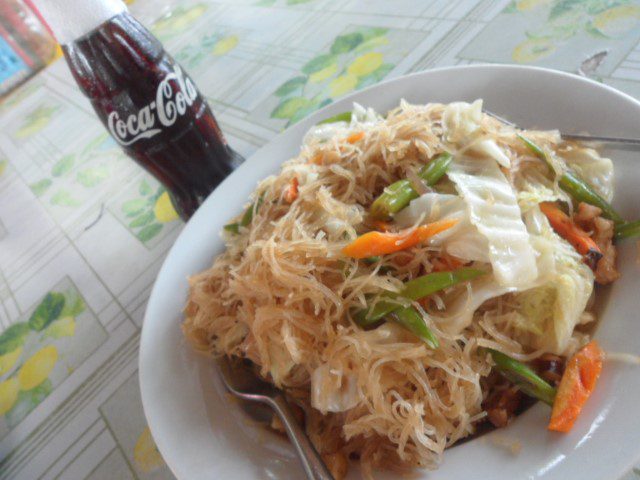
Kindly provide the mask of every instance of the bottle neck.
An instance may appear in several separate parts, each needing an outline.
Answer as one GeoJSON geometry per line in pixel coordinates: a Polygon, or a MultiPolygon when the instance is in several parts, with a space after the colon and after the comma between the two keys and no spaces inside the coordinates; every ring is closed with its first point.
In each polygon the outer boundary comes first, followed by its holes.
{"type": "Polygon", "coordinates": [[[82,37],[113,17],[128,10],[126,6],[121,0],[40,0],[37,7],[54,34],[60,44],[66,45],[82,37]]]}

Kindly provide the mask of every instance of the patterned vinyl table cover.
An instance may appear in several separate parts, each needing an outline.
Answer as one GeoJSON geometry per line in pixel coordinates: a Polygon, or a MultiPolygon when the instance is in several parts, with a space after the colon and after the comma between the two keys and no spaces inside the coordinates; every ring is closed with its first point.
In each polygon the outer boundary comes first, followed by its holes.
{"type": "MultiPolygon", "coordinates": [[[[172,475],[155,446],[142,411],[137,372],[138,347],[146,302],[159,268],[182,227],[162,187],[121,152],[94,115],[87,100],[78,91],[64,62],[59,60],[0,103],[0,447],[0,479],[171,479],[172,475]]],[[[640,98],[640,2],[621,0],[368,0],[237,0],[193,1],[140,0],[131,7],[194,78],[210,102],[230,143],[247,157],[284,128],[339,97],[387,78],[435,67],[479,63],[509,63],[538,65],[586,75],[640,98]]],[[[624,479],[640,478],[640,469],[632,469],[624,479]]]]}

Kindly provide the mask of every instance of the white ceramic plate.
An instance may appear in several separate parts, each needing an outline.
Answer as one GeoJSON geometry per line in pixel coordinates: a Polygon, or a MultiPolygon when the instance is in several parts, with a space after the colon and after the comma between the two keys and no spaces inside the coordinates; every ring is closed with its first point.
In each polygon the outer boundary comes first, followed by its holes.
{"type": "MultiPolygon", "coordinates": [[[[217,188],[188,223],[164,263],[149,300],[142,335],[140,357],[140,382],[145,412],[155,441],[169,466],[180,480],[219,479],[302,479],[304,475],[287,443],[252,423],[224,391],[210,362],[194,354],[183,339],[180,326],[187,289],[186,277],[207,268],[223,248],[219,233],[229,218],[238,213],[259,180],[278,171],[280,163],[296,155],[306,129],[324,118],[349,109],[354,101],[382,112],[396,106],[402,97],[413,103],[468,101],[483,97],[487,109],[504,116],[524,127],[558,128],[567,132],[584,132],[615,136],[638,136],[640,121],[640,102],[609,87],[572,75],[543,69],[508,66],[471,66],[428,71],[385,82],[342,99],[287,130],[255,154],[217,188]]],[[[640,459],[640,408],[640,372],[636,366],[607,362],[597,389],[570,435],[563,435],[547,432],[548,406],[536,405],[507,428],[447,450],[442,468],[423,477],[433,480],[542,478],[547,479],[617,479],[640,459]],[[520,442],[523,450],[517,455],[495,445],[495,439],[520,442]]],[[[640,295],[640,270],[637,266],[635,241],[621,246],[619,264],[624,274],[603,301],[601,325],[596,336],[607,351],[640,353],[640,295]]],[[[626,218],[640,218],[637,191],[640,175],[635,153],[610,151],[616,167],[616,195],[614,203],[626,218]]]]}

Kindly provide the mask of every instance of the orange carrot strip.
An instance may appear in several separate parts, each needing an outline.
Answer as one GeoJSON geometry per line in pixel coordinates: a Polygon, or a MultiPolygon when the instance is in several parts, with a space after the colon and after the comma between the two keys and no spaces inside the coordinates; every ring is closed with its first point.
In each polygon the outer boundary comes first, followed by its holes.
{"type": "Polygon", "coordinates": [[[539,205],[541,210],[548,219],[552,227],[559,235],[565,239],[581,254],[586,257],[588,261],[592,262],[594,267],[597,262],[602,256],[602,252],[593,239],[583,230],[578,226],[561,210],[554,203],[544,202],[539,205]]]}
{"type": "Polygon", "coordinates": [[[298,196],[298,189],[299,183],[297,177],[293,177],[285,194],[285,201],[290,204],[293,203],[298,196]]]}
{"type": "Polygon", "coordinates": [[[322,153],[316,153],[309,161],[310,163],[318,165],[322,165],[324,157],[322,153]]]}
{"type": "Polygon", "coordinates": [[[365,134],[365,133],[361,131],[362,132],[357,132],[350,135],[346,139],[348,143],[353,144],[364,138],[365,134]]]}
{"type": "Polygon", "coordinates": [[[553,406],[551,418],[548,426],[549,430],[568,433],[573,426],[585,403],[593,391],[602,368],[604,353],[595,340],[592,340],[575,354],[568,362],[564,373],[561,379],[553,406]]]}
{"type": "Polygon", "coordinates": [[[433,263],[434,271],[438,272],[441,271],[448,271],[455,270],[459,268],[464,265],[464,262],[458,258],[450,255],[445,252],[440,258],[436,259],[433,263]]]}
{"type": "Polygon", "coordinates": [[[359,237],[343,249],[344,254],[350,257],[358,259],[392,253],[410,248],[423,241],[441,232],[450,228],[456,224],[457,220],[444,220],[395,233],[373,231],[365,234],[359,237]]]}
{"type": "Polygon", "coordinates": [[[378,230],[378,231],[387,232],[392,229],[391,228],[391,224],[382,220],[375,220],[372,222],[372,226],[378,230]]]}

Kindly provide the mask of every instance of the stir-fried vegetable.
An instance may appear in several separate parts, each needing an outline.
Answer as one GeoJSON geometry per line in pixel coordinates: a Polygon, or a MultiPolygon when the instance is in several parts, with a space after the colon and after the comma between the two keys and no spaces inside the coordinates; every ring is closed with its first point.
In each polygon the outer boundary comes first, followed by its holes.
{"type": "Polygon", "coordinates": [[[592,340],[575,354],[568,362],[558,388],[552,411],[551,419],[548,426],[549,430],[568,433],[573,426],[585,403],[593,391],[602,368],[604,353],[595,340],[592,340]]]}
{"type": "Polygon", "coordinates": [[[351,144],[357,143],[359,141],[364,138],[365,134],[363,131],[362,131],[351,134],[347,138],[347,142],[351,144]]]}
{"type": "Polygon", "coordinates": [[[534,398],[541,400],[549,405],[553,405],[556,394],[556,389],[550,385],[540,377],[531,369],[526,365],[494,349],[487,348],[493,359],[500,374],[519,387],[522,392],[534,398]]]}
{"type": "Polygon", "coordinates": [[[369,327],[374,325],[385,316],[404,307],[392,299],[405,299],[413,301],[422,299],[434,293],[466,281],[471,280],[486,273],[485,271],[472,268],[462,268],[454,271],[432,273],[418,277],[405,283],[401,292],[397,293],[390,293],[385,296],[393,301],[382,300],[378,302],[372,307],[358,311],[354,317],[357,324],[363,327],[369,327]]]}
{"type": "MultiPolygon", "coordinates": [[[[419,196],[408,179],[404,179],[396,182],[387,187],[384,191],[372,204],[370,210],[373,217],[380,219],[388,219],[408,205],[411,201],[419,196]]],[[[445,152],[440,154],[419,170],[418,175],[427,185],[432,186],[436,184],[445,174],[453,158],[449,153],[445,152]]]]}
{"type": "Polygon", "coordinates": [[[333,123],[340,122],[345,122],[349,123],[351,121],[352,117],[352,112],[350,111],[348,112],[343,112],[335,115],[331,117],[325,119],[317,123],[317,125],[333,123]]]}
{"type": "Polygon", "coordinates": [[[619,215],[607,201],[603,198],[588,184],[578,176],[575,172],[568,170],[561,177],[559,181],[560,187],[578,202],[584,202],[602,209],[602,216],[614,221],[617,224],[624,222],[623,218],[619,215]]]}
{"type": "Polygon", "coordinates": [[[396,233],[386,232],[369,232],[359,237],[345,247],[342,251],[347,256],[359,259],[392,253],[410,248],[428,239],[433,236],[454,226],[457,222],[457,219],[437,221],[427,225],[423,225],[396,233]]]}
{"type": "Polygon", "coordinates": [[[635,221],[623,223],[623,224],[616,226],[615,234],[615,238],[619,240],[622,239],[631,238],[640,236],[640,220],[635,221]]]}
{"type": "Polygon", "coordinates": [[[580,254],[584,256],[587,263],[591,268],[595,268],[598,261],[603,255],[600,249],[592,238],[569,218],[557,205],[548,202],[544,202],[539,204],[540,209],[548,219],[551,226],[558,234],[569,242],[580,254]]]}
{"type": "Polygon", "coordinates": [[[429,328],[421,314],[413,307],[408,307],[406,308],[402,308],[392,313],[391,318],[403,327],[424,341],[431,349],[436,349],[440,346],[437,338],[429,328]]]}
{"type": "MultiPolygon", "coordinates": [[[[580,178],[577,173],[568,168],[559,179],[559,187],[566,192],[577,202],[584,202],[602,209],[602,216],[612,220],[617,224],[623,222],[623,219],[604,198],[597,193],[587,182],[580,178]]],[[[545,152],[536,144],[523,136],[517,135],[525,144],[531,152],[551,167],[550,162],[545,152]]]]}
{"type": "Polygon", "coordinates": [[[256,202],[247,209],[239,222],[228,224],[224,226],[225,230],[233,233],[238,234],[240,230],[240,227],[246,227],[251,224],[255,212],[257,212],[263,202],[264,195],[261,195],[256,202]]]}
{"type": "Polygon", "coordinates": [[[293,177],[286,191],[285,196],[285,201],[290,204],[293,203],[298,196],[298,192],[299,182],[297,177],[293,177]]]}

